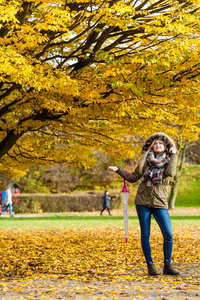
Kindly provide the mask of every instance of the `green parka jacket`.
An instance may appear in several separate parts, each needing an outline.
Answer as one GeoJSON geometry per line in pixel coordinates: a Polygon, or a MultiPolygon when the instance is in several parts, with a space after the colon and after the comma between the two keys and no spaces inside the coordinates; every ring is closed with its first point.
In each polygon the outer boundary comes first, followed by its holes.
{"type": "MultiPolygon", "coordinates": [[[[147,186],[147,182],[146,181],[142,181],[139,186],[136,196],[135,200],[135,204],[149,207],[158,208],[164,208],[168,209],[168,200],[167,202],[168,194],[168,186],[170,183],[170,177],[174,177],[176,174],[177,158],[177,154],[171,154],[169,162],[166,164],[163,175],[163,180],[158,183],[151,186],[147,186]]],[[[139,166],[137,166],[134,172],[127,177],[127,175],[126,171],[119,167],[118,171],[115,173],[118,173],[121,177],[129,182],[133,183],[138,181],[142,176],[139,172],[139,166]]],[[[147,164],[144,165],[144,170],[146,170],[147,166],[147,164]]]]}

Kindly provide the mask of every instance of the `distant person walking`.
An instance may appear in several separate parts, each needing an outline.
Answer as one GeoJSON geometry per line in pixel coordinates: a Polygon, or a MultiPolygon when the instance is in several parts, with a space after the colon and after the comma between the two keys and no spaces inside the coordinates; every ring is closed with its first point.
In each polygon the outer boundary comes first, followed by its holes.
{"type": "Polygon", "coordinates": [[[12,209],[12,198],[11,187],[8,187],[5,192],[6,192],[6,197],[5,202],[6,206],[3,210],[2,208],[2,212],[1,214],[4,212],[9,210],[10,212],[10,216],[13,216],[12,209]]]}
{"type": "Polygon", "coordinates": [[[19,192],[18,188],[15,188],[15,190],[13,198],[13,203],[15,203],[17,205],[19,201],[17,197],[15,196],[20,193],[19,192]]]}
{"type": "Polygon", "coordinates": [[[110,209],[110,202],[109,204],[110,197],[108,195],[108,191],[105,191],[104,195],[103,208],[100,214],[101,216],[103,212],[106,208],[107,209],[110,216],[111,216],[110,209]]]}

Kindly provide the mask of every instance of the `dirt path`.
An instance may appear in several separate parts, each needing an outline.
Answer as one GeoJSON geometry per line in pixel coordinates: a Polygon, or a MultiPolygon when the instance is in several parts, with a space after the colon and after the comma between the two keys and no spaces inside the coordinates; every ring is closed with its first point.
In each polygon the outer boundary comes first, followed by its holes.
{"type": "MultiPolygon", "coordinates": [[[[100,211],[93,211],[89,212],[69,212],[49,213],[39,213],[21,214],[17,214],[13,216],[20,218],[21,217],[25,218],[26,217],[30,218],[39,217],[45,217],[64,216],[99,216],[100,211]]],[[[200,207],[191,208],[189,207],[187,208],[176,208],[172,210],[169,211],[170,215],[173,216],[200,216],[200,207]]],[[[113,209],[112,211],[112,215],[115,216],[123,216],[123,209],[113,209]]],[[[137,216],[136,209],[132,208],[134,209],[129,208],[129,215],[132,216],[137,216]]],[[[6,213],[6,212],[0,217],[10,217],[9,213],[6,213]]]]}
{"type": "Polygon", "coordinates": [[[140,300],[144,299],[151,300],[178,300],[182,299],[187,300],[195,300],[200,299],[200,264],[186,264],[184,265],[178,265],[174,266],[180,271],[180,276],[175,277],[171,276],[165,276],[161,275],[162,270],[160,270],[160,275],[155,277],[146,276],[146,270],[141,268],[134,270],[128,274],[128,279],[123,276],[125,275],[116,274],[112,281],[107,281],[105,273],[105,280],[84,282],[73,280],[68,280],[67,276],[60,274],[48,276],[44,276],[43,278],[28,278],[24,279],[16,278],[6,278],[0,281],[0,290],[1,300],[28,299],[33,299],[37,300],[42,299],[50,299],[54,300],[63,299],[86,299],[90,300],[101,299],[119,299],[131,299],[140,300]]]}

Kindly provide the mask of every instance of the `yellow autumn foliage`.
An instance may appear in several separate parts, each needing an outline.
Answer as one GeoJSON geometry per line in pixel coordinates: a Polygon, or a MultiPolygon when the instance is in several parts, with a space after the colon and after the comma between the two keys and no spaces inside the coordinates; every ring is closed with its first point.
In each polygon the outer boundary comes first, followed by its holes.
{"type": "Polygon", "coordinates": [[[146,137],[156,131],[164,131],[180,141],[185,139],[194,140],[198,138],[200,118],[199,85],[199,32],[200,24],[199,11],[200,5],[199,1],[175,1],[171,0],[128,1],[124,0],[110,1],[97,0],[93,4],[90,0],[63,1],[31,0],[27,2],[20,0],[0,1],[0,155],[2,168],[9,168],[10,173],[18,174],[32,164],[64,162],[70,164],[83,164],[86,168],[96,163],[90,156],[91,151],[95,148],[116,157],[134,157],[138,151],[142,136],[146,137]],[[123,137],[135,136],[134,144],[123,137]]]}
{"type": "MultiPolygon", "coordinates": [[[[63,274],[69,279],[86,281],[93,279],[103,279],[106,275],[107,280],[120,280],[121,276],[126,279],[139,279],[141,274],[138,274],[136,270],[142,268],[143,275],[147,275],[146,264],[141,250],[140,231],[139,227],[129,228],[129,234],[128,243],[125,243],[124,228],[114,227],[99,226],[95,228],[90,227],[63,229],[40,229],[26,230],[22,229],[6,230],[0,230],[0,241],[1,245],[0,250],[1,264],[1,268],[0,272],[2,276],[9,273],[13,276],[19,276],[23,277],[30,276],[41,276],[44,274],[48,274],[52,276],[55,274],[63,274]]],[[[180,272],[184,264],[198,264],[200,260],[198,227],[190,227],[176,226],[174,229],[174,239],[173,262],[179,265],[180,272]]],[[[152,254],[155,263],[159,268],[163,269],[163,240],[159,228],[153,227],[151,236],[152,254]]],[[[193,278],[193,285],[198,279],[193,278]]]]}

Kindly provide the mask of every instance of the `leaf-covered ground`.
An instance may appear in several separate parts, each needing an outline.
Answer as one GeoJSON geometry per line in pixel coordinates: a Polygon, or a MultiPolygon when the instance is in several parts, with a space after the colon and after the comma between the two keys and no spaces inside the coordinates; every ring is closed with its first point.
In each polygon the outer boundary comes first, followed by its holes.
{"type": "Polygon", "coordinates": [[[179,226],[174,227],[174,239],[173,262],[174,267],[180,271],[180,276],[175,277],[162,275],[163,262],[162,237],[158,228],[153,226],[151,232],[151,243],[154,262],[161,275],[152,278],[147,275],[146,267],[141,250],[139,227],[129,229],[129,239],[127,245],[124,240],[124,228],[102,226],[94,228],[60,229],[37,229],[32,230],[14,229],[0,230],[0,248],[1,278],[0,285],[1,299],[96,299],[169,299],[173,298],[192,299],[200,299],[200,248],[199,227],[179,226]]]}

